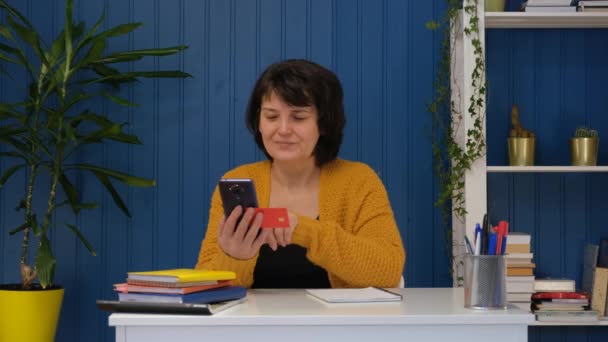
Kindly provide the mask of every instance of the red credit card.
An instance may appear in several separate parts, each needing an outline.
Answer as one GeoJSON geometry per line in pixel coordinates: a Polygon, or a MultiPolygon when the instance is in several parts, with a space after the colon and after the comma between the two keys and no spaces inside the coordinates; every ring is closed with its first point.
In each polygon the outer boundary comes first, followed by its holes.
{"type": "Polygon", "coordinates": [[[255,208],[255,213],[261,212],[264,216],[261,224],[261,228],[289,228],[289,219],[288,212],[286,208],[255,208]]]}

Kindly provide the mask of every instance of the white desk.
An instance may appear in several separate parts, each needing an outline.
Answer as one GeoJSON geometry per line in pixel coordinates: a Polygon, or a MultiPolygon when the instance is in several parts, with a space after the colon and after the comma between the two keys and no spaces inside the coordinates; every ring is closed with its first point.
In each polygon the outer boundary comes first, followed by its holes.
{"type": "Polygon", "coordinates": [[[302,290],[253,290],[248,292],[248,301],[211,316],[159,315],[141,314],[112,314],[109,319],[109,325],[116,327],[116,342],[169,341],[173,342],[192,341],[237,341],[241,342],[258,341],[268,342],[333,341],[341,342],[364,341],[368,342],[397,341],[450,342],[455,341],[478,342],[527,341],[527,326],[534,322],[534,315],[517,309],[480,311],[464,308],[463,288],[439,288],[413,289],[393,289],[404,294],[404,301],[392,303],[326,304],[308,295],[302,290]]]}

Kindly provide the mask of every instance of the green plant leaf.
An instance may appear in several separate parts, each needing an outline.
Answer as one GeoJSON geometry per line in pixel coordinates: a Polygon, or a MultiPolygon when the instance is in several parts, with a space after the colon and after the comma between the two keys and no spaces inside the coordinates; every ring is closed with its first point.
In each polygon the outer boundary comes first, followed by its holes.
{"type": "Polygon", "coordinates": [[[2,53],[0,53],[0,59],[6,61],[10,63],[21,65],[21,62],[10,58],[5,55],[2,53]]]}
{"type": "Polygon", "coordinates": [[[64,31],[63,29],[54,41],[51,46],[50,54],[48,57],[49,63],[52,67],[56,63],[65,50],[65,29],[64,31]]]}
{"type": "Polygon", "coordinates": [[[139,104],[131,102],[127,100],[111,94],[107,92],[102,92],[101,95],[109,99],[113,102],[123,106],[135,107],[139,106],[139,104]]]}
{"type": "Polygon", "coordinates": [[[97,143],[101,142],[104,139],[108,139],[121,134],[121,124],[115,123],[111,124],[113,125],[103,127],[97,130],[91,132],[82,137],[82,143],[86,144],[97,143]]]}
{"type": "Polygon", "coordinates": [[[53,281],[56,263],[56,260],[52,253],[51,246],[49,240],[44,232],[40,238],[40,244],[38,250],[37,256],[36,269],[41,287],[45,288],[52,285],[53,281]]]}
{"type": "Polygon", "coordinates": [[[172,55],[184,50],[189,47],[185,45],[180,45],[178,46],[169,47],[165,48],[143,49],[137,50],[133,50],[114,53],[108,57],[132,56],[163,56],[172,55]]]}
{"type": "Polygon", "coordinates": [[[134,176],[114,170],[109,169],[96,166],[88,164],[74,164],[67,166],[70,168],[76,168],[90,171],[100,173],[107,176],[115,179],[126,184],[131,186],[142,187],[154,187],[156,184],[154,180],[134,176]]]}
{"type": "Polygon", "coordinates": [[[19,164],[14,166],[13,166],[6,170],[0,178],[0,188],[4,186],[4,185],[13,174],[22,168],[26,166],[25,164],[19,164]]]}
{"type": "Polygon", "coordinates": [[[5,8],[9,13],[11,15],[14,17],[19,18],[23,24],[27,26],[29,29],[33,28],[32,24],[28,21],[26,17],[22,15],[19,11],[12,7],[7,4],[4,0],[0,0],[0,8],[5,8]]]}
{"type": "MultiPolygon", "coordinates": [[[[65,17],[64,29],[65,45],[65,51],[66,59],[65,61],[66,65],[64,73],[67,73],[72,62],[73,54],[72,56],[73,48],[73,35],[72,37],[73,31],[73,20],[72,16],[73,10],[73,0],[66,0],[65,17]]],[[[64,80],[67,80],[67,75],[64,74],[64,80]]]]}
{"type": "Polygon", "coordinates": [[[110,56],[102,57],[90,63],[95,65],[100,64],[109,64],[126,62],[137,61],[143,59],[143,56],[135,56],[137,55],[130,56],[124,55],[126,56],[110,56]]]}
{"type": "Polygon", "coordinates": [[[96,256],[97,254],[93,247],[86,239],[79,230],[76,226],[69,224],[66,223],[66,225],[78,238],[85,246],[93,256],[96,256]]]}
{"type": "Polygon", "coordinates": [[[40,40],[37,33],[33,28],[29,28],[21,25],[15,22],[9,15],[7,18],[8,23],[19,36],[24,41],[31,46],[36,54],[40,59],[42,63],[48,67],[49,65],[42,48],[40,44],[40,40]]]}
{"type": "Polygon", "coordinates": [[[9,235],[11,235],[11,236],[19,232],[24,230],[24,229],[28,227],[28,223],[27,222],[22,224],[16,228],[13,229],[9,231],[9,235]]]}
{"type": "Polygon", "coordinates": [[[75,215],[79,213],[80,208],[76,206],[78,205],[80,196],[77,189],[70,181],[65,174],[62,173],[59,178],[59,182],[66,196],[71,208],[75,215]]]}
{"type": "Polygon", "coordinates": [[[75,50],[75,54],[78,54],[80,50],[90,42],[92,37],[97,31],[103,22],[105,18],[105,9],[104,12],[93,26],[78,44],[75,50]]]}
{"type": "Polygon", "coordinates": [[[0,24],[0,35],[11,41],[14,41],[14,38],[11,33],[9,29],[5,26],[0,24]]]}
{"type": "Polygon", "coordinates": [[[99,40],[94,42],[89,50],[83,59],[78,62],[77,66],[75,66],[73,71],[88,65],[92,62],[98,60],[105,49],[106,45],[105,40],[99,40]]]}
{"type": "Polygon", "coordinates": [[[152,78],[188,78],[193,76],[188,73],[177,70],[173,71],[159,71],[137,72],[133,72],[126,73],[124,74],[137,77],[152,78]]]}
{"type": "Polygon", "coordinates": [[[100,172],[90,170],[93,173],[109,192],[114,202],[117,206],[127,217],[131,218],[131,214],[119,194],[116,190],[108,177],[104,174],[100,172]]]}

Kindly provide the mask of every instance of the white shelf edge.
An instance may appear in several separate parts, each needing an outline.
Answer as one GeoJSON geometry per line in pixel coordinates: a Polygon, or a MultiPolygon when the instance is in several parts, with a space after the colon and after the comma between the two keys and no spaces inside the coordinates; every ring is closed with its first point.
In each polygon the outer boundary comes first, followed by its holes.
{"type": "Polygon", "coordinates": [[[487,173],[512,173],[535,172],[602,172],[608,172],[608,166],[487,166],[487,173]]]}
{"type": "Polygon", "coordinates": [[[534,326],[608,326],[608,320],[598,320],[600,321],[588,322],[582,322],[560,321],[550,322],[542,321],[535,321],[531,324],[529,325],[534,326]]]}
{"type": "Polygon", "coordinates": [[[608,28],[608,12],[587,12],[565,13],[540,13],[518,12],[485,12],[485,25],[486,29],[497,28],[608,28]]]}

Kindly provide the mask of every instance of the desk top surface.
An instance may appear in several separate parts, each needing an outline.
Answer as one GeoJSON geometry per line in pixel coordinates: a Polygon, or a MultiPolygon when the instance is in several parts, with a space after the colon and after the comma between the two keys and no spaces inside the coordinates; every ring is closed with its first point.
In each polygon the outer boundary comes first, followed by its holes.
{"type": "Polygon", "coordinates": [[[535,321],[533,314],[514,308],[503,310],[477,310],[464,308],[464,293],[462,288],[410,288],[391,290],[403,293],[403,302],[328,304],[309,295],[302,289],[263,289],[249,290],[247,297],[247,301],[211,316],[162,315],[142,314],[111,314],[109,321],[110,326],[190,326],[213,325],[428,325],[457,324],[530,324],[535,321]]]}

